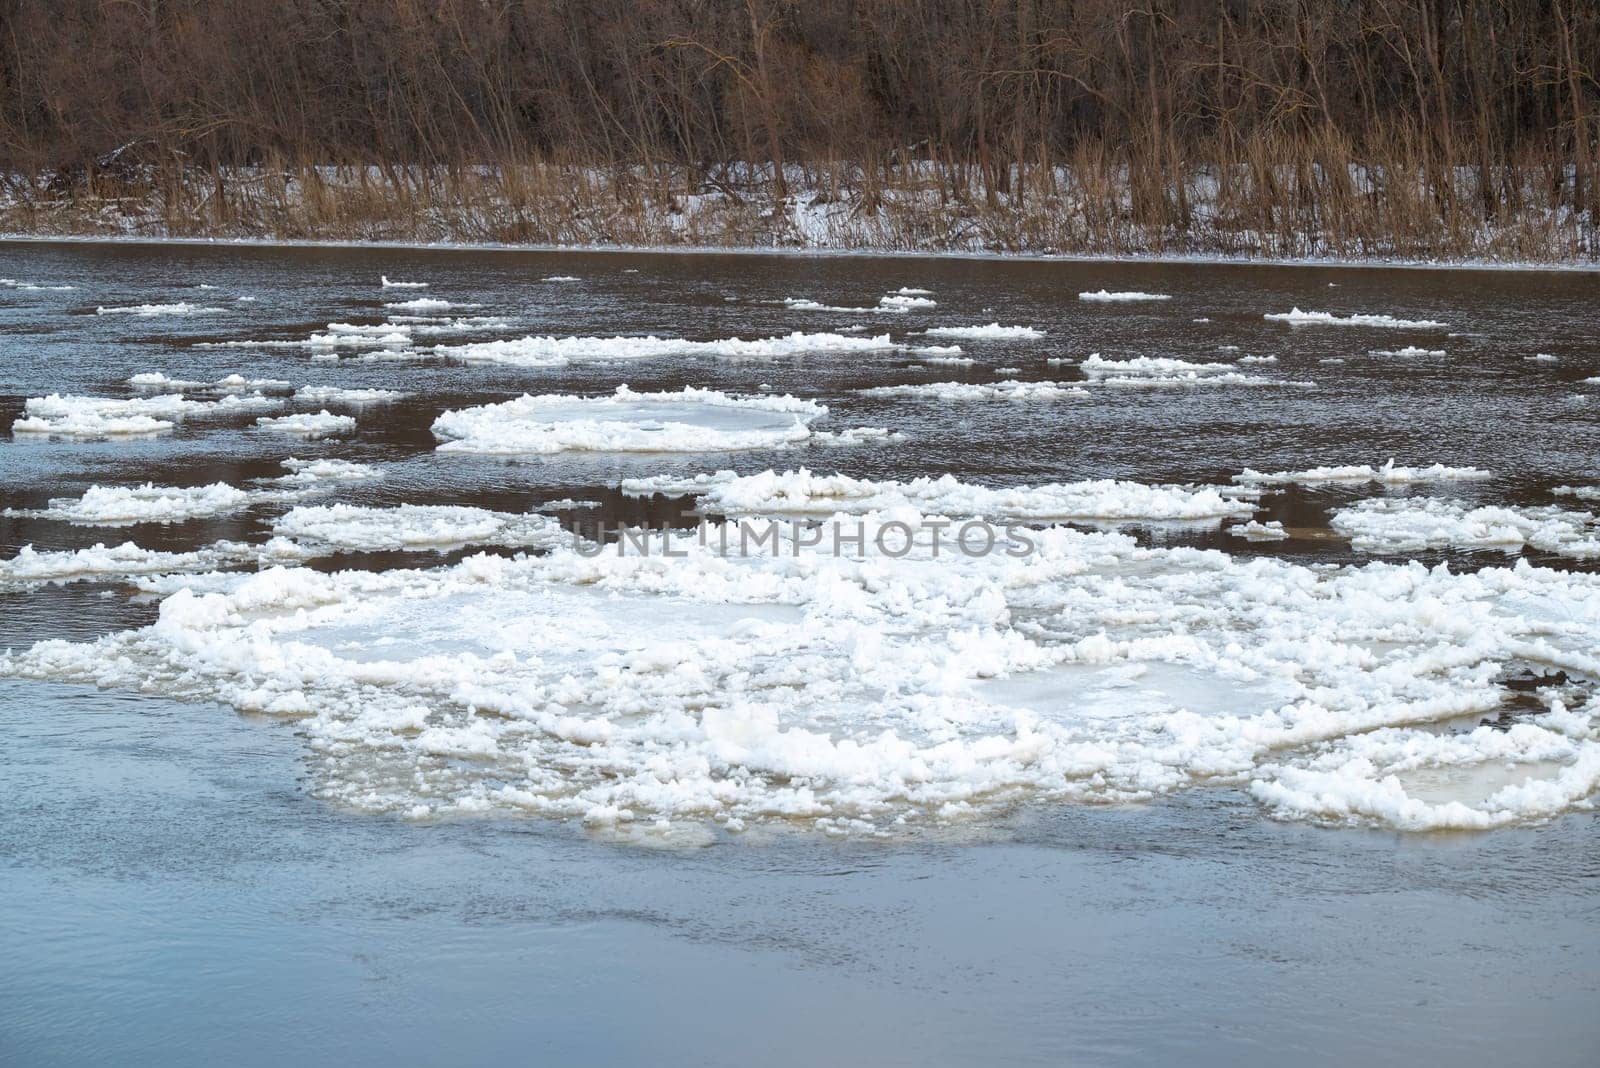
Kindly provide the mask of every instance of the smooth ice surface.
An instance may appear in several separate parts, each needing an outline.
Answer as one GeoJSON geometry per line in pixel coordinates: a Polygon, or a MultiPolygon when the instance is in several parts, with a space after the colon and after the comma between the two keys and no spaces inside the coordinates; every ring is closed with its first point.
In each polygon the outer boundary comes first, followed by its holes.
{"type": "Polygon", "coordinates": [[[807,424],[827,414],[827,407],[789,396],[739,396],[687,386],[681,392],[636,392],[623,385],[611,396],[529,395],[501,403],[444,412],[432,425],[441,451],[514,455],[568,452],[691,452],[759,449],[801,442],[812,436],[807,424]]]}
{"type": "Polygon", "coordinates": [[[546,516],[536,514],[518,515],[465,506],[431,505],[403,505],[387,508],[337,504],[295,507],[273,522],[274,535],[289,539],[310,550],[374,552],[407,550],[444,552],[470,545],[519,547],[548,546],[567,539],[558,524],[546,516]]]}

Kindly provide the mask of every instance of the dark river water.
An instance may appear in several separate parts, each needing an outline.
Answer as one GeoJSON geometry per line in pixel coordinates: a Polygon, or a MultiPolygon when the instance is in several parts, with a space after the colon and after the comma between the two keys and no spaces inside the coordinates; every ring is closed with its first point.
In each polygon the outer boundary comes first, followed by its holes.
{"type": "MultiPolygon", "coordinates": [[[[577,820],[489,813],[422,820],[330,801],[301,720],[246,714],[154,684],[92,684],[0,677],[0,1060],[7,1064],[566,1063],[800,1064],[1593,1062],[1600,1040],[1600,838],[1588,806],[1481,832],[1271,819],[1238,781],[1121,804],[1019,803],[993,819],[896,835],[715,836],[692,848],[605,833],[577,820]]],[[[1450,483],[1451,501],[1537,510],[1580,505],[1554,488],[1595,485],[1600,377],[1600,275],[1558,273],[848,257],[0,243],[0,426],[49,393],[125,398],[141,372],[211,383],[230,375],[405,392],[402,401],[354,408],[312,403],[185,419],[167,434],[116,440],[22,434],[0,438],[0,506],[27,513],[100,486],[258,485],[289,455],[375,464],[384,477],[339,486],[336,499],[359,506],[464,505],[522,515],[552,502],[562,525],[692,523],[692,500],[620,492],[623,478],[806,467],[875,481],[945,475],[997,488],[1104,478],[1227,486],[1235,475],[1350,464],[1482,467],[1493,478],[1450,483]],[[793,394],[828,406],[823,428],[881,427],[899,436],[865,444],[660,455],[592,452],[511,458],[442,451],[430,427],[441,412],[533,394],[606,394],[625,381],[633,390],[793,394]],[[739,359],[688,352],[552,366],[383,358],[384,346],[296,347],[329,324],[410,323],[412,348],[534,336],[746,339],[821,332],[904,343],[739,359]],[[1233,388],[1120,388],[1061,403],[953,402],[861,392],[869,387],[1010,380],[1083,384],[1087,355],[1217,363],[1270,382],[1233,388]],[[357,416],[355,433],[307,442],[254,428],[255,417],[324,408],[357,416]],[[1425,327],[1297,326],[1263,317],[1296,309],[1440,323],[1425,327]],[[938,305],[903,314],[808,310],[785,300],[859,309],[903,288],[930,291],[938,305]],[[1032,326],[1042,337],[953,339],[920,332],[993,323],[1032,326]],[[1099,289],[1164,294],[1163,301],[1079,301],[1099,289]],[[931,346],[959,345],[971,363],[940,363],[931,346]],[[457,308],[384,308],[429,298],[457,308]]],[[[1131,524],[1141,545],[1211,548],[1323,567],[1414,559],[1464,574],[1517,559],[1578,576],[1596,567],[1571,545],[1354,547],[1329,516],[1376,491],[1342,483],[1287,486],[1261,498],[1256,520],[1283,523],[1290,539],[1251,542],[1206,525],[1131,524]]],[[[156,621],[160,597],[106,581],[0,587],[0,651],[51,638],[85,642],[156,621]]],[[[108,529],[27,515],[0,517],[0,557],[129,541],[182,553],[223,540],[262,543],[285,504],[267,498],[213,518],[108,529]]],[[[308,560],[318,570],[448,566],[475,550],[360,551],[308,560]]]]}

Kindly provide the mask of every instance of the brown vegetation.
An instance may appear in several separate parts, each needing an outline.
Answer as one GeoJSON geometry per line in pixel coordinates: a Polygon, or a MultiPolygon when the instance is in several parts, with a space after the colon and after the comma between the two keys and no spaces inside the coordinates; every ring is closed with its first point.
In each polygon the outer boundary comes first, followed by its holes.
{"type": "Polygon", "coordinates": [[[0,0],[0,166],[9,176],[0,225],[13,229],[527,241],[755,243],[811,241],[843,245],[1575,259],[1595,257],[1600,209],[1600,5],[1590,0],[213,0],[0,0]]]}

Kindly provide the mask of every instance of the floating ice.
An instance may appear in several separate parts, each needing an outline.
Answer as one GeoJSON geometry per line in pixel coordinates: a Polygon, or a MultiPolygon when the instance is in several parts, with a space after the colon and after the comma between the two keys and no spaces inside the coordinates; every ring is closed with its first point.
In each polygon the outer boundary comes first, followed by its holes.
{"type": "Polygon", "coordinates": [[[1323,466],[1301,471],[1286,471],[1266,473],[1245,469],[1234,481],[1249,484],[1297,483],[1311,485],[1327,483],[1355,483],[1376,482],[1388,484],[1404,484],[1425,482],[1485,480],[1493,477],[1490,471],[1470,466],[1452,467],[1437,463],[1426,467],[1397,466],[1391,457],[1386,463],[1376,467],[1369,465],[1323,466]]]}
{"type": "Polygon", "coordinates": [[[997,400],[1020,401],[1045,401],[1089,396],[1088,391],[1075,385],[1053,381],[1026,382],[1012,379],[993,383],[979,384],[956,382],[942,382],[866,388],[859,391],[863,396],[882,397],[903,397],[940,401],[978,401],[997,400]]]}
{"type": "Polygon", "coordinates": [[[1446,349],[1431,350],[1413,346],[1406,346],[1400,349],[1388,350],[1369,350],[1368,354],[1375,356],[1414,358],[1425,357],[1443,357],[1447,355],[1446,349]]]}
{"type": "Polygon", "coordinates": [[[1585,500],[1600,500],[1600,486],[1581,486],[1561,485],[1554,487],[1551,491],[1554,495],[1565,496],[1570,496],[1585,500]]]}
{"type": "Polygon", "coordinates": [[[23,416],[13,422],[12,434],[89,438],[141,436],[170,431],[178,421],[203,407],[199,402],[188,401],[180,394],[120,399],[52,394],[45,397],[26,399],[23,416]]]}
{"type": "Polygon", "coordinates": [[[383,477],[381,469],[367,464],[331,458],[306,460],[290,457],[281,463],[290,473],[272,480],[277,484],[294,487],[311,487],[333,482],[360,481],[383,477]]]}
{"type": "Polygon", "coordinates": [[[544,278],[543,281],[548,282],[576,282],[580,281],[579,277],[566,275],[552,275],[544,278]]]}
{"type": "Polygon", "coordinates": [[[979,340],[986,339],[1037,339],[1045,336],[1045,332],[1025,325],[1016,325],[1004,326],[996,322],[985,325],[958,327],[936,327],[927,329],[924,333],[929,336],[979,340]]]}
{"type": "Polygon", "coordinates": [[[1364,500],[1336,512],[1330,522],[1334,530],[1351,538],[1352,547],[1369,552],[1409,552],[1435,548],[1496,549],[1514,552],[1526,547],[1570,557],[1585,558],[1600,555],[1600,530],[1595,515],[1552,507],[1515,508],[1498,506],[1469,507],[1459,502],[1427,497],[1364,500]]]}
{"type": "Polygon", "coordinates": [[[1531,356],[1522,357],[1525,361],[1542,362],[1557,362],[1557,357],[1547,353],[1537,353],[1531,356]]]}
{"type": "Polygon", "coordinates": [[[222,395],[239,395],[252,393],[287,392],[293,388],[289,381],[263,378],[257,379],[247,378],[236,373],[212,382],[176,379],[159,372],[145,372],[134,375],[127,380],[128,385],[139,390],[158,390],[171,393],[185,393],[198,392],[222,395]]]}
{"type": "Polygon", "coordinates": [[[380,276],[381,288],[399,288],[410,289],[427,288],[430,283],[424,282],[391,280],[386,276],[380,276]]]}
{"type": "Polygon", "coordinates": [[[1135,291],[1110,291],[1103,289],[1098,291],[1079,293],[1078,300],[1085,302],[1116,303],[1137,302],[1165,301],[1171,299],[1170,295],[1135,291]]]}
{"type": "Polygon", "coordinates": [[[1108,359],[1095,352],[1081,361],[1080,367],[1086,376],[1099,386],[1147,388],[1185,386],[1309,386],[1313,383],[1286,381],[1241,373],[1236,365],[1227,363],[1198,363],[1169,357],[1135,357],[1123,360],[1108,359]]]}
{"type": "Polygon", "coordinates": [[[1258,356],[1260,355],[1247,355],[1239,358],[1238,361],[1241,364],[1274,364],[1278,362],[1278,357],[1274,355],[1258,356]]]}
{"type": "Polygon", "coordinates": [[[411,815],[520,813],[609,824],[666,819],[741,827],[773,821],[847,834],[998,817],[1025,803],[1135,800],[1218,784],[1245,788],[1274,816],[1405,828],[1476,827],[1535,822],[1590,803],[1600,780],[1597,708],[1579,693],[1545,697],[1546,711],[1504,731],[1450,727],[1506,707],[1508,669],[1600,677],[1593,637],[1600,624],[1600,577],[1519,565],[1464,574],[1414,564],[1331,568],[1179,548],[1141,548],[1131,537],[1058,528],[1030,531],[1030,553],[894,557],[871,549],[891,524],[920,521],[914,508],[860,516],[865,553],[842,554],[798,540],[724,553],[714,532],[649,535],[656,550],[583,555],[560,543],[545,557],[476,556],[443,570],[328,573],[275,568],[204,593],[179,588],[163,602],[157,623],[82,644],[50,640],[0,658],[0,675],[96,683],[297,719],[316,795],[359,810],[411,815]]]}
{"type": "Polygon", "coordinates": [[[222,482],[192,487],[158,487],[148,482],[136,487],[91,486],[80,498],[51,499],[46,508],[38,510],[5,509],[1,514],[58,520],[80,525],[125,526],[146,523],[169,524],[230,513],[246,506],[250,500],[250,493],[222,482]]]}
{"type": "Polygon", "coordinates": [[[433,433],[441,440],[440,451],[503,454],[546,454],[567,451],[629,452],[698,452],[772,448],[806,440],[812,434],[807,424],[827,414],[827,407],[786,395],[743,397],[690,386],[678,393],[637,393],[623,384],[613,395],[589,398],[569,395],[527,395],[502,403],[445,412],[433,423],[433,433]]]}
{"type": "Polygon", "coordinates": [[[1277,521],[1260,522],[1252,520],[1246,523],[1230,525],[1227,529],[1227,533],[1253,541],[1262,541],[1283,540],[1289,537],[1281,522],[1277,521]]]}
{"type": "Polygon", "coordinates": [[[890,293],[880,298],[877,305],[864,307],[827,305],[813,300],[801,298],[785,298],[782,303],[794,310],[817,311],[858,314],[904,314],[913,309],[936,307],[936,302],[924,296],[904,293],[890,293]]]}
{"type": "Polygon", "coordinates": [[[1354,326],[1384,328],[1429,329],[1442,329],[1448,327],[1447,323],[1429,320],[1410,320],[1400,319],[1384,314],[1354,314],[1342,317],[1328,312],[1304,312],[1296,307],[1289,313],[1269,313],[1264,315],[1265,320],[1282,322],[1297,326],[1304,325],[1354,326]]]}
{"type": "Polygon", "coordinates": [[[872,481],[840,475],[821,475],[804,468],[780,473],[771,470],[745,477],[726,470],[690,478],[663,476],[622,481],[622,492],[641,496],[655,493],[700,495],[703,510],[722,515],[808,515],[855,514],[912,507],[924,513],[951,516],[995,516],[1030,521],[1081,520],[1155,522],[1219,521],[1226,517],[1251,515],[1255,506],[1210,486],[1151,485],[1112,479],[1001,488],[977,486],[946,476],[905,481],[872,481]]]}
{"type": "Polygon", "coordinates": [[[371,388],[353,388],[308,385],[296,390],[292,398],[305,403],[361,405],[396,401],[407,396],[405,392],[371,388]]]}
{"type": "Polygon", "coordinates": [[[407,312],[427,312],[442,311],[459,308],[474,308],[480,306],[476,304],[459,304],[448,300],[436,298],[417,298],[411,300],[385,303],[383,306],[388,309],[407,312]]]}
{"type": "Polygon", "coordinates": [[[539,514],[518,515],[465,506],[406,504],[391,508],[362,507],[345,504],[295,507],[273,522],[274,535],[291,540],[313,552],[448,551],[468,546],[545,547],[571,540],[557,521],[539,514]]]}
{"type": "Polygon", "coordinates": [[[354,432],[357,424],[353,417],[333,414],[324,409],[316,413],[299,413],[278,417],[265,417],[257,419],[256,425],[262,429],[314,439],[345,434],[354,432]]]}
{"type": "Polygon", "coordinates": [[[113,547],[97,544],[91,548],[65,551],[37,551],[30,545],[23,546],[15,557],[0,561],[0,584],[62,583],[122,577],[211,570],[227,562],[229,555],[210,548],[189,552],[166,552],[142,548],[131,541],[113,547]]]}
{"type": "Polygon", "coordinates": [[[41,284],[21,281],[9,278],[0,278],[0,287],[15,289],[23,291],[66,291],[75,290],[75,286],[64,284],[41,284]]]}
{"type": "Polygon", "coordinates": [[[537,336],[431,348],[427,354],[472,363],[483,363],[527,367],[560,367],[576,361],[626,361],[678,355],[761,359],[824,351],[859,352],[900,348],[887,334],[870,337],[854,337],[841,334],[793,332],[787,335],[746,340],[736,337],[707,341],[694,341],[651,336],[581,337],[537,336]]]}
{"type": "Polygon", "coordinates": [[[166,316],[174,316],[183,317],[196,315],[220,313],[225,309],[202,306],[187,302],[174,302],[176,303],[146,304],[123,306],[101,306],[96,308],[96,315],[124,314],[147,318],[166,316]]]}

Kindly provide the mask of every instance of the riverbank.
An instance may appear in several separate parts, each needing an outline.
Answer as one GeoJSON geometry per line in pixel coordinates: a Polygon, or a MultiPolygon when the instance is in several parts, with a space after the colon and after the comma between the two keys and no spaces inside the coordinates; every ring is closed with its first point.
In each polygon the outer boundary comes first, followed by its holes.
{"type": "Polygon", "coordinates": [[[456,169],[309,168],[295,172],[237,168],[220,174],[122,175],[115,183],[85,178],[73,184],[12,179],[0,191],[0,233],[9,237],[536,249],[739,251],[1325,264],[1600,268],[1600,250],[1589,218],[1525,189],[1521,208],[1485,214],[1471,193],[1472,175],[1462,174],[1459,194],[1441,203],[1417,181],[1395,181],[1354,169],[1339,182],[1324,174],[1286,194],[1281,183],[1213,171],[1162,192],[1155,207],[1109,177],[1056,167],[1047,177],[1019,175],[1005,194],[976,184],[963,188],[930,167],[870,185],[796,167],[781,184],[753,171],[712,184],[684,173],[602,172],[589,167],[530,166],[456,169]]]}

